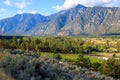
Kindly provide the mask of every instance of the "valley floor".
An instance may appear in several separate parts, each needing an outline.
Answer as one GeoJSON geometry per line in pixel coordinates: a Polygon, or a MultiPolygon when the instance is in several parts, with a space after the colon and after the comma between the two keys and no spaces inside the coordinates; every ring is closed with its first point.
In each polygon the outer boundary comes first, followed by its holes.
{"type": "Polygon", "coordinates": [[[111,76],[112,77],[116,79],[120,79],[120,59],[118,59],[120,56],[120,38],[111,38],[109,37],[105,38],[99,37],[101,38],[96,38],[76,37],[50,37],[52,36],[44,37],[46,36],[40,37],[17,37],[13,36],[13,37],[2,39],[4,38],[3,36],[0,40],[0,52],[1,50],[0,57],[0,67],[2,72],[7,76],[6,72],[8,75],[18,80],[20,79],[18,78],[23,78],[23,80],[29,80],[33,77],[33,80],[38,78],[41,79],[45,80],[47,78],[51,78],[47,80],[59,80],[58,78],[62,77],[63,80],[78,80],[82,78],[86,80],[85,76],[89,74],[88,79],[97,80],[106,80],[107,76],[111,76]],[[81,71],[80,72],[79,70],[80,74],[76,73],[76,69],[77,69],[79,68],[82,70],[86,70],[82,74],[86,74],[83,76],[81,76],[81,71]],[[73,71],[72,71],[70,66],[77,66],[75,67],[74,67],[73,71]],[[61,62],[66,64],[60,67],[61,62]],[[60,74],[62,73],[58,73],[62,71],[64,73],[60,74]],[[54,65],[54,59],[56,63],[54,65]],[[72,79],[71,76],[75,76],[72,79]],[[76,76],[73,74],[74,72],[76,76]],[[102,75],[106,75],[106,76],[102,76],[102,75]],[[55,79],[52,78],[55,77],[55,79]],[[46,63],[51,63],[49,64],[46,63]],[[20,65],[22,64],[23,66],[20,65]]]}

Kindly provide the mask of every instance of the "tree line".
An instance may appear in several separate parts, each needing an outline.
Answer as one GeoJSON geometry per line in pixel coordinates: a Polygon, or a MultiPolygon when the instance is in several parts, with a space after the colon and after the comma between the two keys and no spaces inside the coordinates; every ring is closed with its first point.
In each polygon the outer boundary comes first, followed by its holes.
{"type": "Polygon", "coordinates": [[[106,45],[100,46],[91,42],[84,42],[86,41],[80,38],[74,38],[70,37],[72,38],[56,37],[48,37],[34,38],[30,37],[28,38],[24,37],[26,38],[18,38],[12,37],[14,38],[9,40],[3,39],[1,39],[0,42],[0,48],[7,49],[15,49],[30,50],[37,52],[45,52],[60,53],[84,53],[89,54],[95,52],[102,52],[106,47],[104,46],[106,45]]]}

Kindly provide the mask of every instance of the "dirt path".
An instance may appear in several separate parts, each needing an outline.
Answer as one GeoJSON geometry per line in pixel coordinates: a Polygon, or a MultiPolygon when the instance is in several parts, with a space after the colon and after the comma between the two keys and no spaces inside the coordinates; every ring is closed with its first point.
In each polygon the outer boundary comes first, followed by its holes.
{"type": "Polygon", "coordinates": [[[98,54],[89,55],[91,56],[99,58],[106,60],[108,60],[108,59],[113,57],[114,54],[116,54],[114,55],[118,58],[116,58],[117,60],[120,56],[120,53],[97,53],[98,54]]]}

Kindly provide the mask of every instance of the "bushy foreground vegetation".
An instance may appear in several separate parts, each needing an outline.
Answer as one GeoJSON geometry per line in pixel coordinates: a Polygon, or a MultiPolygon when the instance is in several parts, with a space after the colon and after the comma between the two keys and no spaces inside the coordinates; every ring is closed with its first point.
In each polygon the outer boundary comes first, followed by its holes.
{"type": "MultiPolygon", "coordinates": [[[[106,76],[111,76],[115,78],[120,79],[120,60],[115,57],[117,56],[112,55],[114,56],[106,61],[107,60],[98,60],[98,62],[96,58],[96,61],[92,61],[93,59],[93,58],[86,56],[82,54],[78,54],[78,56],[76,58],[75,63],[71,63],[74,64],[75,64],[81,67],[85,67],[89,69],[89,70],[98,71],[102,73],[103,74],[108,75],[106,76]]],[[[58,54],[59,57],[54,57],[57,59],[58,58],[59,60],[60,56],[60,54],[58,54]]],[[[55,53],[54,55],[56,55],[55,53]]]]}
{"type": "Polygon", "coordinates": [[[0,53],[0,76],[1,80],[113,80],[113,78],[107,77],[104,75],[102,75],[98,72],[91,71],[85,68],[82,68],[72,64],[70,64],[63,60],[61,60],[60,61],[60,57],[56,57],[55,55],[55,58],[59,59],[59,60],[49,58],[45,56],[43,57],[41,57],[35,53],[31,52],[27,52],[15,50],[1,50],[0,53]]]}

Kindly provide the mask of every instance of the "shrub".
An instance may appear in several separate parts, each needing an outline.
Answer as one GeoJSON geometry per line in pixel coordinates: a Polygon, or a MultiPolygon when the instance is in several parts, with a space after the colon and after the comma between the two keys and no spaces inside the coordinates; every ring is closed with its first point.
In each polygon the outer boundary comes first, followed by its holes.
{"type": "Polygon", "coordinates": [[[101,65],[100,63],[96,62],[92,64],[92,67],[96,69],[97,71],[98,69],[101,65]]]}
{"type": "MultiPolygon", "coordinates": [[[[64,61],[61,61],[61,63],[58,61],[59,60],[62,59],[61,58],[59,54],[55,54],[58,56],[55,58],[59,59],[57,60],[56,59],[52,59],[47,57],[40,57],[30,56],[35,54],[31,53],[33,52],[28,52],[26,56],[26,52],[23,54],[19,54],[19,51],[17,55],[17,52],[16,54],[6,53],[10,55],[5,56],[1,62],[0,60],[0,69],[3,69],[3,74],[5,74],[6,78],[5,77],[3,79],[3,80],[9,77],[11,77],[8,79],[23,80],[77,80],[81,79],[90,80],[102,80],[100,79],[104,77],[96,74],[98,73],[96,72],[92,72],[85,68],[82,68],[77,66],[73,64],[70,64],[64,61]]],[[[84,56],[85,55],[79,55],[79,56],[78,60],[82,60],[84,63],[86,67],[87,67],[91,64],[89,59],[85,59],[84,56]]],[[[116,63],[116,67],[115,70],[119,69],[119,65],[117,61],[116,63]]],[[[0,77],[4,75],[2,75],[0,74],[0,77]]],[[[118,73],[119,73],[119,71],[115,72],[118,73]]],[[[105,80],[107,80],[106,78],[105,76],[105,80]]],[[[115,75],[118,76],[120,75],[115,75]]]]}
{"type": "Polygon", "coordinates": [[[106,75],[111,76],[115,78],[118,78],[119,80],[120,76],[120,60],[117,60],[113,58],[111,59],[110,59],[101,65],[99,69],[100,72],[106,75]]]}
{"type": "Polygon", "coordinates": [[[84,58],[84,55],[83,54],[79,54],[77,60],[77,65],[78,65],[82,67],[88,67],[88,69],[91,65],[90,59],[88,58],[84,58]]]}
{"type": "Polygon", "coordinates": [[[62,58],[60,54],[53,54],[53,58],[58,59],[56,60],[61,60],[62,58]]]}

